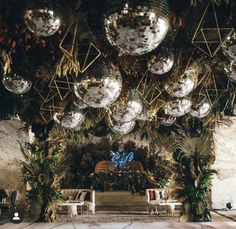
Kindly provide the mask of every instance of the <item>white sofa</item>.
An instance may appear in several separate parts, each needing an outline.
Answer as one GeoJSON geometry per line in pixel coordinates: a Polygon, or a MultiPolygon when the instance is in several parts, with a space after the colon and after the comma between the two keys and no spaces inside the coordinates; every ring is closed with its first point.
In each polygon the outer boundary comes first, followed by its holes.
{"type": "Polygon", "coordinates": [[[87,215],[90,210],[92,214],[95,214],[95,190],[87,189],[62,189],[62,193],[63,193],[66,199],[67,200],[71,200],[80,202],[84,202],[84,206],[86,207],[87,213],[87,215]]]}

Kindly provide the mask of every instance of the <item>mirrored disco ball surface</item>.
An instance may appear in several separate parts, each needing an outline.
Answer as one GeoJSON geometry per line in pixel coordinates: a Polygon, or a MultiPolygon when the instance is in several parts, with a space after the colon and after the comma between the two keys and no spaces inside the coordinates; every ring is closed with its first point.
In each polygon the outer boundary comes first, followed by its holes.
{"type": "Polygon", "coordinates": [[[113,124],[113,126],[111,126],[111,130],[115,133],[122,134],[122,135],[130,133],[134,128],[136,123],[134,119],[133,121],[127,122],[126,123],[118,122],[114,121],[113,124]]]}
{"type": "Polygon", "coordinates": [[[165,104],[163,108],[166,115],[169,115],[175,117],[180,117],[184,115],[190,111],[192,104],[191,100],[188,98],[183,98],[181,99],[175,99],[174,101],[170,101],[165,104]]]}
{"type": "Polygon", "coordinates": [[[160,44],[165,37],[168,31],[169,27],[169,14],[167,2],[166,0],[158,0],[160,1],[152,0],[135,0],[131,1],[123,0],[118,1],[116,8],[108,2],[107,6],[111,8],[107,10],[104,22],[106,36],[111,45],[112,45],[119,51],[121,55],[142,55],[152,51],[160,44]]]}
{"type": "Polygon", "coordinates": [[[97,108],[102,108],[110,106],[119,96],[121,92],[122,88],[122,78],[120,72],[118,68],[114,68],[111,64],[107,64],[103,62],[99,62],[96,64],[94,64],[85,72],[82,80],[74,84],[74,89],[75,95],[85,104],[90,107],[97,108]]]}
{"type": "Polygon", "coordinates": [[[133,91],[132,90],[130,98],[127,104],[124,103],[119,105],[118,106],[114,112],[112,112],[112,118],[120,122],[129,122],[137,118],[141,113],[143,108],[143,104],[137,92],[133,91]]]}
{"type": "Polygon", "coordinates": [[[148,67],[149,71],[153,73],[154,74],[161,75],[169,72],[172,68],[174,64],[174,55],[172,51],[167,49],[163,49],[161,52],[155,55],[151,56],[150,60],[148,62],[148,67]]]}
{"type": "Polygon", "coordinates": [[[75,129],[79,126],[81,125],[84,120],[84,114],[80,111],[73,111],[62,114],[58,113],[56,113],[54,115],[54,120],[63,127],[67,129],[75,129]]]}
{"type": "Polygon", "coordinates": [[[189,112],[191,116],[195,117],[200,118],[200,119],[205,117],[209,114],[211,110],[211,105],[210,103],[206,98],[202,103],[198,104],[200,105],[194,108],[195,107],[191,107],[190,111],[189,112]]]}
{"type": "Polygon", "coordinates": [[[236,59],[235,61],[233,60],[229,63],[231,64],[227,64],[224,69],[226,73],[230,80],[236,82],[236,59]]]}
{"type": "Polygon", "coordinates": [[[8,76],[3,77],[2,82],[5,88],[9,91],[15,94],[22,94],[26,93],[31,89],[32,85],[32,81],[25,79],[22,77],[18,75],[15,74],[11,77],[6,77],[8,76]]]}
{"type": "Polygon", "coordinates": [[[170,126],[174,124],[176,120],[176,118],[177,117],[167,116],[161,119],[161,125],[168,126],[170,126]]]}
{"type": "Polygon", "coordinates": [[[168,93],[173,97],[177,97],[180,98],[188,95],[195,87],[197,83],[192,71],[186,71],[180,78],[178,81],[169,83],[170,84],[165,85],[165,88],[168,93]]]}
{"type": "Polygon", "coordinates": [[[45,8],[41,9],[29,9],[25,11],[24,19],[27,27],[30,31],[38,36],[42,36],[46,37],[55,34],[58,30],[62,23],[62,19],[61,19],[60,15],[51,9],[45,8]]]}
{"type": "Polygon", "coordinates": [[[222,49],[225,56],[232,60],[236,61],[236,32],[235,32],[230,36],[228,37],[222,46],[222,49]]]}

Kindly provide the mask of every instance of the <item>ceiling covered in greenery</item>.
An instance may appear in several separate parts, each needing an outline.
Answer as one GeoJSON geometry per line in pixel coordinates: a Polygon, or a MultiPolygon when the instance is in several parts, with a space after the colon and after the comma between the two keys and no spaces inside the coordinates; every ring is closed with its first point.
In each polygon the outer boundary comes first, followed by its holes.
{"type": "Polygon", "coordinates": [[[147,0],[143,1],[135,0],[38,0],[32,1],[2,0],[0,11],[0,119],[8,119],[17,114],[27,126],[32,125],[35,132],[56,124],[64,128],[98,136],[113,135],[122,135],[139,130],[146,132],[182,131],[187,130],[195,134],[200,133],[203,127],[211,127],[226,115],[235,115],[236,47],[236,4],[234,0],[214,0],[210,1],[190,0],[147,0]]]}

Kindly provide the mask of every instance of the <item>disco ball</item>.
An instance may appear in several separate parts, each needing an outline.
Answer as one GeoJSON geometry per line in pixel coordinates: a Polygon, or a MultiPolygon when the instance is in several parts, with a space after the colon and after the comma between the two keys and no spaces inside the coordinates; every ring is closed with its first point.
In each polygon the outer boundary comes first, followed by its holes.
{"type": "Polygon", "coordinates": [[[136,123],[134,119],[133,121],[127,122],[124,123],[120,122],[113,121],[113,125],[110,127],[113,132],[115,133],[122,134],[122,135],[130,133],[134,128],[136,123]]]}
{"type": "Polygon", "coordinates": [[[235,32],[230,36],[229,36],[223,44],[222,47],[223,52],[225,56],[232,60],[236,61],[236,32],[235,32]]]}
{"type": "Polygon", "coordinates": [[[176,120],[176,118],[177,117],[167,116],[161,119],[161,125],[168,126],[170,126],[174,124],[176,120]]]}
{"type": "Polygon", "coordinates": [[[188,70],[177,80],[179,81],[172,82],[166,85],[165,86],[166,91],[173,97],[176,97],[181,98],[188,95],[196,86],[197,82],[197,79],[194,74],[194,71],[190,70],[188,72],[188,70]]]}
{"type": "Polygon", "coordinates": [[[153,55],[148,62],[148,67],[149,71],[155,74],[161,75],[166,73],[170,71],[174,64],[174,56],[173,52],[169,49],[165,48],[167,49],[164,49],[159,53],[157,55],[153,55]]]}
{"type": "Polygon", "coordinates": [[[90,107],[95,108],[102,108],[110,106],[119,96],[121,92],[122,88],[122,80],[121,75],[119,69],[115,68],[110,64],[106,64],[103,62],[98,62],[93,64],[85,73],[81,81],[75,83],[74,88],[75,95],[85,104],[90,107]]]}
{"type": "Polygon", "coordinates": [[[84,119],[84,114],[80,111],[69,111],[71,112],[61,113],[55,113],[53,117],[54,121],[55,121],[59,124],[64,128],[68,129],[72,129],[77,130],[80,126],[82,123],[84,119]]]}
{"type": "Polygon", "coordinates": [[[227,76],[228,76],[230,80],[235,82],[236,80],[236,60],[234,61],[233,59],[228,66],[227,64],[224,69],[227,74],[227,76]]]}
{"type": "Polygon", "coordinates": [[[61,16],[57,12],[52,9],[48,8],[39,8],[35,7],[37,8],[31,8],[26,10],[24,16],[25,23],[27,27],[30,31],[38,36],[43,36],[45,37],[50,36],[56,33],[61,25],[62,24],[62,20],[61,16]]]}
{"type": "Polygon", "coordinates": [[[209,101],[207,100],[209,99],[205,99],[199,104],[197,105],[199,106],[194,107],[192,106],[189,112],[191,116],[198,118],[200,118],[200,119],[205,117],[209,114],[211,109],[211,105],[209,101]]]}
{"type": "Polygon", "coordinates": [[[131,1],[125,0],[121,0],[117,2],[116,7],[108,5],[109,9],[104,22],[106,36],[108,40],[121,54],[138,55],[142,55],[152,51],[160,44],[165,37],[168,31],[169,27],[169,14],[167,2],[166,0],[143,0],[145,1],[135,0],[131,1]]]}
{"type": "Polygon", "coordinates": [[[25,79],[21,76],[14,74],[12,77],[4,76],[2,80],[2,82],[5,88],[9,91],[15,94],[24,94],[28,92],[31,89],[32,85],[32,81],[30,80],[25,79]]]}
{"type": "Polygon", "coordinates": [[[130,97],[128,102],[126,103],[118,103],[114,110],[112,112],[112,116],[114,120],[121,122],[129,122],[137,118],[139,114],[141,114],[143,108],[143,104],[140,98],[140,97],[136,91],[131,91],[130,97]]]}
{"type": "Polygon", "coordinates": [[[176,99],[173,101],[167,102],[164,106],[164,111],[166,115],[169,115],[175,117],[180,117],[184,115],[190,111],[192,103],[190,99],[186,98],[181,98],[183,99],[176,99]]]}

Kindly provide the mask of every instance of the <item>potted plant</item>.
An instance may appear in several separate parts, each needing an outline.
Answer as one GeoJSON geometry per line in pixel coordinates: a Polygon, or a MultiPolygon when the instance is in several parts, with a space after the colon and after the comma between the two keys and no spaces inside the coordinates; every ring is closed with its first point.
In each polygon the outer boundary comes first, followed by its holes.
{"type": "Polygon", "coordinates": [[[182,136],[178,144],[175,152],[173,156],[176,163],[175,165],[176,169],[176,182],[178,186],[177,190],[177,194],[180,199],[182,199],[183,205],[184,205],[182,214],[190,220],[195,221],[211,221],[211,217],[210,213],[207,199],[207,195],[211,187],[211,183],[213,176],[216,171],[210,168],[214,162],[215,158],[213,147],[212,132],[208,130],[204,130],[199,137],[191,137],[187,135],[182,136]]]}

